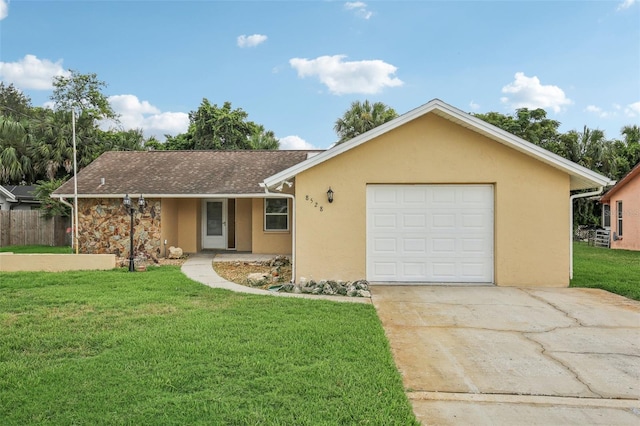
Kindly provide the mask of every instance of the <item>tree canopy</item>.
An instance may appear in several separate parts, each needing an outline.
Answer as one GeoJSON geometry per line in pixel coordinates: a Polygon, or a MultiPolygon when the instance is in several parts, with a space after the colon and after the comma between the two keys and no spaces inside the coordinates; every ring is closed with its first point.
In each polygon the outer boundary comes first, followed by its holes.
{"type": "Polygon", "coordinates": [[[190,124],[186,133],[172,137],[168,136],[163,148],[170,150],[233,150],[256,149],[278,149],[279,143],[272,131],[266,131],[264,127],[248,119],[248,114],[240,108],[232,109],[232,103],[227,101],[220,107],[216,104],[212,104],[204,97],[198,109],[189,113],[190,124]]]}
{"type": "Polygon", "coordinates": [[[398,115],[394,109],[381,102],[376,102],[372,104],[367,100],[363,102],[357,101],[353,102],[348,110],[339,118],[335,121],[334,129],[339,138],[338,145],[368,131],[397,117],[398,115]]]}

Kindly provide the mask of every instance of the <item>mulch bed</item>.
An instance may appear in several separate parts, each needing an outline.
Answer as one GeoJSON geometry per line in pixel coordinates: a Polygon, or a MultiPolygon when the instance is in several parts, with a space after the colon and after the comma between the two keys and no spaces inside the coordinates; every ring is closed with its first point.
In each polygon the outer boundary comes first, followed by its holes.
{"type": "MultiPolygon", "coordinates": [[[[254,273],[262,273],[269,274],[271,270],[271,267],[267,265],[263,265],[255,262],[214,262],[213,267],[217,274],[228,281],[243,285],[247,285],[246,279],[249,274],[254,273]]],[[[280,282],[289,282],[291,279],[291,266],[286,267],[281,267],[280,282]]],[[[275,283],[270,283],[269,285],[277,284],[275,283]]]]}

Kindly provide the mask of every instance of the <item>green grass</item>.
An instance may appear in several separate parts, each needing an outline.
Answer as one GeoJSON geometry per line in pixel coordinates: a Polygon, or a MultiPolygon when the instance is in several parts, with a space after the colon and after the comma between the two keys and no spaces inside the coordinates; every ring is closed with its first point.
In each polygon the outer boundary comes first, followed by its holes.
{"type": "Polygon", "coordinates": [[[18,254],[37,254],[41,253],[54,254],[70,254],[73,252],[71,246],[57,246],[35,245],[19,246],[15,245],[13,246],[8,246],[0,247],[0,252],[12,252],[18,254]]]}
{"type": "Polygon", "coordinates": [[[616,250],[589,246],[585,243],[574,243],[574,277],[571,283],[571,287],[581,287],[600,288],[636,300],[640,300],[640,251],[616,250]]]}
{"type": "Polygon", "coordinates": [[[83,424],[332,425],[340,424],[401,425],[417,424],[391,356],[389,346],[372,305],[237,294],[204,286],[185,278],[176,267],[160,267],[133,274],[120,270],[101,272],[33,273],[0,273],[0,417],[2,425],[51,424],[83,424]]]}

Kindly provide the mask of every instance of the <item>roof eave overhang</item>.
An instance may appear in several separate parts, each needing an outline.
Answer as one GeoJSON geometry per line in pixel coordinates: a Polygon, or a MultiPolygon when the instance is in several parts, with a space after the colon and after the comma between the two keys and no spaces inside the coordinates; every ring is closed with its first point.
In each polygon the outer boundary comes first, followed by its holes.
{"type": "Polygon", "coordinates": [[[14,194],[6,189],[1,185],[0,186],[0,193],[3,194],[4,198],[8,201],[11,202],[17,202],[17,200],[14,194]]]}
{"type": "Polygon", "coordinates": [[[263,183],[270,188],[285,180],[290,179],[302,172],[343,153],[426,114],[432,112],[442,117],[523,153],[564,172],[571,176],[570,190],[579,190],[607,186],[614,184],[609,178],[579,165],[527,141],[513,135],[470,114],[449,105],[438,99],[434,99],[426,104],[338,146],[323,152],[307,160],[281,172],[265,179],[263,183]]]}
{"type": "MultiPolygon", "coordinates": [[[[222,193],[218,194],[214,193],[210,194],[168,194],[146,193],[130,192],[128,193],[119,193],[99,194],[85,193],[76,195],[79,198],[85,199],[94,198],[105,199],[122,198],[126,195],[132,194],[134,197],[141,195],[146,198],[180,198],[184,199],[189,198],[203,198],[201,199],[210,198],[265,198],[265,192],[235,194],[229,193],[222,193]]],[[[52,194],[52,198],[74,198],[75,194],[52,194]]]]}

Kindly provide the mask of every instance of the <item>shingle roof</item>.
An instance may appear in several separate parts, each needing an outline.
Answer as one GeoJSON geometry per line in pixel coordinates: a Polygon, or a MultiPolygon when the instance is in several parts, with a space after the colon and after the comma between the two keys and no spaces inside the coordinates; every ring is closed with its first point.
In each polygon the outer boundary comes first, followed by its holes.
{"type": "MultiPolygon", "coordinates": [[[[124,194],[162,195],[261,194],[265,192],[259,185],[264,179],[307,159],[309,153],[318,151],[247,151],[156,151],[106,152],[88,166],[78,173],[78,195],[84,197],[95,196],[99,197],[120,196],[124,194]],[[104,177],[104,184],[100,183],[104,177]]],[[[73,196],[74,191],[72,178],[54,192],[55,196],[73,196]]]]}
{"type": "Polygon", "coordinates": [[[32,185],[6,185],[5,188],[14,195],[17,199],[24,200],[34,200],[35,198],[34,192],[36,187],[32,185]]]}

